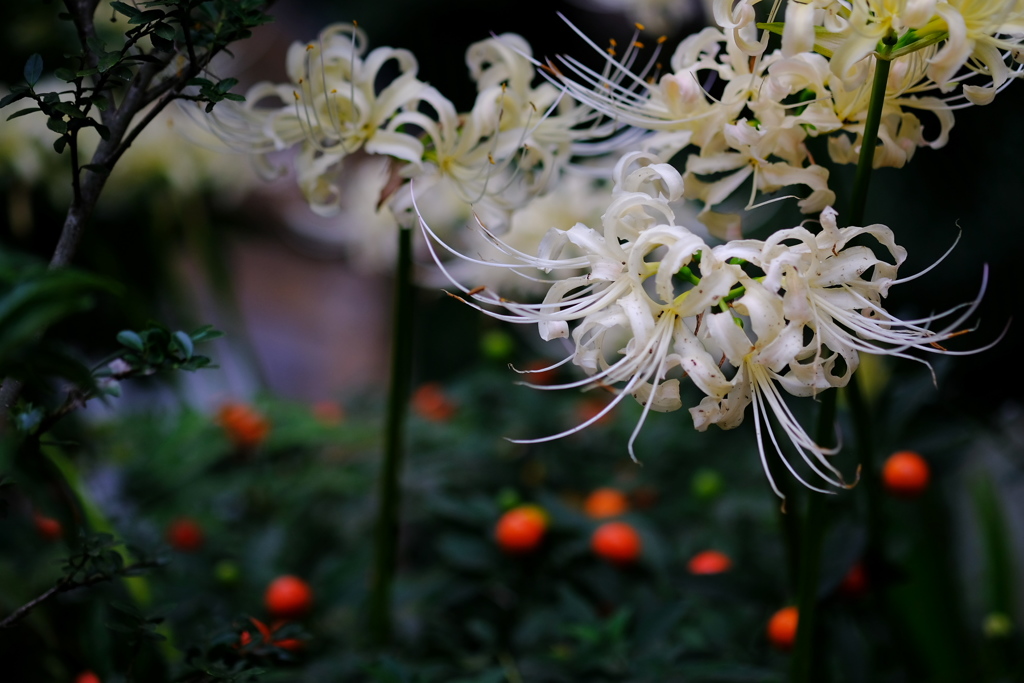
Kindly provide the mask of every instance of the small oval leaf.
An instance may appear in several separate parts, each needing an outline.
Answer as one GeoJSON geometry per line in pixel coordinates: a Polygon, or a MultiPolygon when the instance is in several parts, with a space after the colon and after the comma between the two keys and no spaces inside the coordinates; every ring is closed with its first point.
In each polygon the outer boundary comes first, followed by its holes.
{"type": "Polygon", "coordinates": [[[118,333],[116,337],[118,342],[127,347],[136,351],[142,352],[144,349],[144,345],[140,336],[132,330],[125,330],[118,333]]]}

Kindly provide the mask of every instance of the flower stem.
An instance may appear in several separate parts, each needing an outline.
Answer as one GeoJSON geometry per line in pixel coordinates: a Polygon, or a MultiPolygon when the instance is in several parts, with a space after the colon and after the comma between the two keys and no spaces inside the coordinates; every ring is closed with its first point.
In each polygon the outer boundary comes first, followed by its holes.
{"type": "MultiPolygon", "coordinates": [[[[802,531],[798,601],[799,616],[797,638],[792,662],[791,679],[792,683],[807,683],[811,680],[813,659],[817,600],[822,548],[826,524],[826,509],[823,495],[810,492],[802,531]]],[[[852,194],[848,225],[863,225],[866,202],[890,68],[889,56],[896,42],[896,35],[891,32],[880,42],[875,63],[875,71],[852,194]]],[[[854,377],[849,384],[848,394],[857,431],[859,456],[869,459],[871,450],[868,441],[870,426],[867,409],[854,377]]],[[[837,391],[831,390],[823,394],[818,426],[817,443],[824,445],[832,442],[835,420],[837,391]]],[[[874,482],[870,481],[873,468],[871,462],[863,462],[868,480],[866,488],[870,496],[874,482]]],[[[869,511],[869,516],[874,522],[874,513],[869,511]]]]}
{"type": "Polygon", "coordinates": [[[398,254],[394,290],[392,328],[391,371],[387,409],[384,457],[379,478],[377,524],[375,535],[374,563],[369,600],[369,636],[372,647],[384,647],[390,642],[392,630],[391,617],[391,588],[395,571],[399,531],[398,516],[400,504],[399,483],[404,452],[405,426],[411,375],[413,321],[412,282],[412,229],[401,226],[398,231],[398,254]]]}
{"type": "MultiPolygon", "coordinates": [[[[813,661],[816,614],[822,548],[827,523],[825,501],[825,495],[814,491],[808,491],[808,499],[801,533],[797,605],[799,616],[796,642],[791,667],[791,682],[796,683],[808,683],[811,679],[813,661]]],[[[831,389],[822,394],[818,420],[817,443],[823,445],[830,443],[834,440],[837,390],[831,389]]]]}
{"type": "Polygon", "coordinates": [[[851,199],[851,207],[848,225],[859,226],[863,224],[868,189],[878,137],[878,133],[885,97],[890,65],[888,56],[896,42],[896,36],[891,32],[879,43],[878,56],[875,61],[875,71],[865,125],[851,199]]]}

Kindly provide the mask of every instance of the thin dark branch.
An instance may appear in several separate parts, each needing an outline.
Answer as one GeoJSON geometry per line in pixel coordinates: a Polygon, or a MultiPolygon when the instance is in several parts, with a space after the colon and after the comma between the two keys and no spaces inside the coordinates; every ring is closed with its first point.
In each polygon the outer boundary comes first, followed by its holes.
{"type": "Polygon", "coordinates": [[[122,576],[128,576],[140,571],[158,566],[156,562],[140,562],[124,568],[115,574],[95,574],[81,581],[74,581],[73,577],[81,569],[81,565],[64,577],[55,585],[29,602],[20,607],[0,622],[0,629],[10,628],[23,618],[36,607],[56,594],[94,585],[115,579],[122,576]]]}

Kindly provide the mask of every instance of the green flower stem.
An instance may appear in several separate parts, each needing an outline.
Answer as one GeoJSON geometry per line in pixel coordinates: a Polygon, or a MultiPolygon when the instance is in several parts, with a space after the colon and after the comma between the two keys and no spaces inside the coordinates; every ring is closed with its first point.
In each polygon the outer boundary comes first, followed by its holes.
{"type": "Polygon", "coordinates": [[[875,63],[875,70],[869,105],[852,193],[850,215],[848,225],[859,226],[863,224],[868,189],[875,151],[877,146],[878,132],[885,96],[890,66],[889,56],[896,42],[896,36],[891,32],[880,42],[875,63]]]}
{"type": "Polygon", "coordinates": [[[369,600],[369,638],[373,647],[384,647],[390,642],[392,629],[391,618],[391,589],[396,566],[399,525],[400,490],[399,486],[404,450],[405,426],[411,379],[413,319],[412,256],[412,229],[402,226],[398,232],[399,246],[395,282],[392,328],[391,370],[387,411],[384,458],[379,479],[377,525],[375,533],[374,563],[369,600]]]}
{"type": "MultiPolygon", "coordinates": [[[[812,674],[817,600],[822,547],[826,525],[826,513],[824,495],[812,493],[809,497],[801,542],[800,574],[798,596],[799,617],[797,638],[792,662],[791,679],[794,683],[809,683],[812,674]]],[[[870,99],[854,183],[848,225],[863,225],[867,195],[890,68],[889,58],[897,38],[890,32],[879,45],[870,99]]],[[[855,380],[850,382],[848,392],[858,438],[858,449],[869,481],[865,483],[869,496],[874,485],[871,481],[873,466],[870,460],[870,425],[867,409],[855,380]]],[[[830,390],[823,395],[817,435],[818,444],[824,445],[832,442],[836,408],[836,390],[830,390]]],[[[877,525],[874,512],[869,512],[869,525],[877,525]]]]}
{"type": "MultiPolygon", "coordinates": [[[[791,682],[796,683],[809,683],[812,679],[815,628],[822,546],[827,525],[825,501],[825,494],[809,491],[802,529],[800,547],[798,595],[797,605],[799,616],[796,642],[791,663],[791,682]]],[[[831,443],[834,439],[837,391],[833,389],[822,394],[816,439],[822,445],[831,443]]]]}

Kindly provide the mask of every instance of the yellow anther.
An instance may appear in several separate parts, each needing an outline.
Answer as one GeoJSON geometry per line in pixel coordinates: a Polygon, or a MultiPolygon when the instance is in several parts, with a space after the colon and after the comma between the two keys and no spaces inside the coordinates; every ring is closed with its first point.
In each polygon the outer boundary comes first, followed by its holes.
{"type": "Polygon", "coordinates": [[[635,26],[638,30],[643,31],[645,30],[645,26],[641,23],[637,22],[636,21],[635,26]]]}
{"type": "Polygon", "coordinates": [[[306,50],[307,51],[311,51],[315,49],[315,46],[312,44],[308,44],[306,50]]]}
{"type": "Polygon", "coordinates": [[[661,35],[657,40],[657,44],[662,44],[667,41],[668,38],[667,35],[661,35]]]}
{"type": "Polygon", "coordinates": [[[614,48],[610,47],[606,48],[606,52],[613,57],[616,56],[616,52],[614,48]]]}
{"type": "Polygon", "coordinates": [[[490,164],[494,165],[496,163],[492,155],[488,153],[488,157],[490,164]]]}
{"type": "Polygon", "coordinates": [[[337,89],[333,89],[330,91],[332,95],[337,93],[337,89]]]}
{"type": "Polygon", "coordinates": [[[644,44],[642,42],[638,41],[634,41],[633,46],[642,49],[644,48],[644,44]]]}
{"type": "Polygon", "coordinates": [[[617,46],[618,43],[617,42],[614,38],[610,38],[609,41],[610,45],[614,47],[617,46]]]}
{"type": "Polygon", "coordinates": [[[300,98],[298,92],[293,90],[293,95],[296,101],[298,101],[300,98]]]}
{"type": "Polygon", "coordinates": [[[353,27],[358,27],[358,21],[353,19],[352,22],[353,27]]]}

